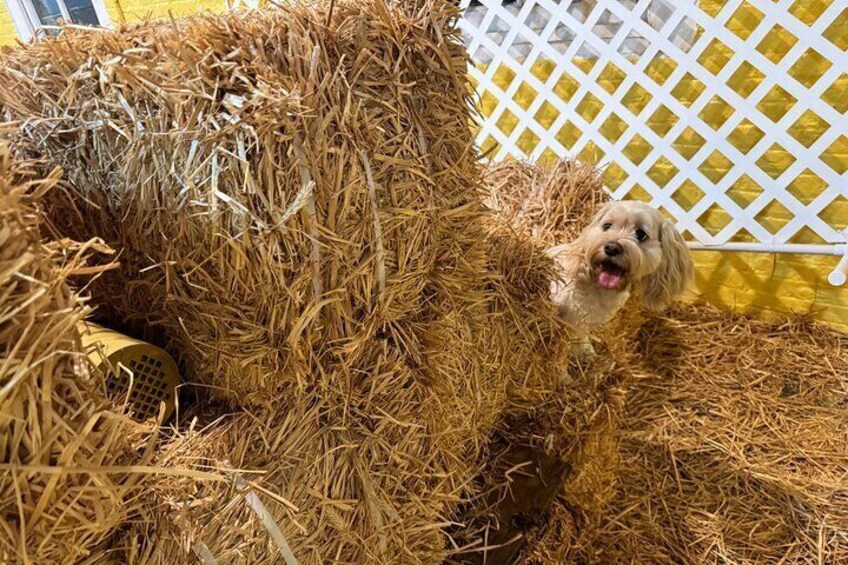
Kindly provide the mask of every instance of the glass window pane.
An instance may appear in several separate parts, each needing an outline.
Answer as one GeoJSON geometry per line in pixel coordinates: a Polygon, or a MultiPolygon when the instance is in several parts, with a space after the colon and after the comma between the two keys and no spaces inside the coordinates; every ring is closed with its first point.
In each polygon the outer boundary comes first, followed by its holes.
{"type": "Polygon", "coordinates": [[[58,22],[62,17],[60,9],[56,0],[33,0],[32,3],[42,25],[57,25],[58,22]]]}
{"type": "Polygon", "coordinates": [[[72,21],[76,24],[96,26],[100,25],[94,8],[91,0],[65,0],[65,4],[67,8],[72,21]]]}

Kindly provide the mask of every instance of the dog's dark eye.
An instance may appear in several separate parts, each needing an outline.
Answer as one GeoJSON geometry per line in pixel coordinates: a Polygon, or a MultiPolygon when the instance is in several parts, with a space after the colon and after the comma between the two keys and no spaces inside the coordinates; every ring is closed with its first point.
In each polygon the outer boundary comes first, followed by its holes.
{"type": "Polygon", "coordinates": [[[635,233],[636,239],[640,242],[642,242],[646,241],[649,237],[647,233],[642,229],[638,227],[635,231],[635,233]]]}
{"type": "Polygon", "coordinates": [[[605,222],[602,226],[603,231],[607,231],[611,228],[612,224],[608,222],[606,224],[605,222]]]}

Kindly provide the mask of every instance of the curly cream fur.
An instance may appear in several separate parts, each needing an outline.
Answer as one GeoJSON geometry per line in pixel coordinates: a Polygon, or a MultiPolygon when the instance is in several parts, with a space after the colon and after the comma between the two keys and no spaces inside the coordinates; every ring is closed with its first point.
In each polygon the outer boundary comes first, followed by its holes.
{"type": "Polygon", "coordinates": [[[651,310],[661,310],[684,290],[693,272],[691,257],[684,241],[671,222],[663,218],[657,211],[645,204],[631,201],[608,202],[597,212],[583,232],[572,242],[552,248],[549,252],[560,266],[560,278],[552,283],[552,299],[580,340],[576,350],[581,357],[591,356],[592,352],[588,337],[596,327],[610,321],[623,306],[635,289],[640,289],[644,305],[651,310]],[[622,270],[621,283],[615,289],[605,288],[598,283],[599,274],[609,263],[622,270]],[[613,257],[604,252],[607,244],[617,245],[620,252],[613,257]]]}

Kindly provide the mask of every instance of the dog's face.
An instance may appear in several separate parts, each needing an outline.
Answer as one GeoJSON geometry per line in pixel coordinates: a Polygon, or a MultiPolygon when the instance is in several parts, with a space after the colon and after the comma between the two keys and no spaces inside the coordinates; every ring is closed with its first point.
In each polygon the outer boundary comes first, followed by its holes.
{"type": "Polygon", "coordinates": [[[643,203],[632,201],[618,201],[608,203],[601,208],[575,243],[573,250],[580,254],[584,262],[583,275],[585,281],[609,292],[621,292],[639,284],[643,290],[643,297],[647,306],[653,309],[661,308],[684,289],[686,283],[692,272],[692,265],[687,246],[670,221],[663,218],[658,211],[643,203]]]}

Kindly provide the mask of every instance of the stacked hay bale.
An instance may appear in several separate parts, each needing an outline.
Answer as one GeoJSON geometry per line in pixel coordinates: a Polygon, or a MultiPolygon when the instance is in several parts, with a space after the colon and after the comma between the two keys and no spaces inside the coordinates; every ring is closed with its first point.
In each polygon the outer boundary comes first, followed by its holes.
{"type": "Polygon", "coordinates": [[[490,165],[485,174],[487,204],[516,229],[549,246],[556,245],[570,241],[578,235],[594,212],[608,197],[604,190],[600,174],[594,166],[570,159],[556,161],[542,165],[521,161],[508,160],[490,165]]]}
{"type": "Polygon", "coordinates": [[[0,146],[0,347],[0,547],[1,563],[71,563],[85,559],[107,540],[112,530],[138,508],[142,475],[132,473],[148,464],[148,457],[135,451],[151,431],[150,426],[134,423],[104,402],[103,376],[91,371],[81,347],[76,327],[87,311],[84,301],[67,286],[69,277],[98,271],[86,263],[97,242],[79,246],[70,242],[42,243],[42,224],[31,202],[58,181],[58,173],[38,179],[28,163],[12,163],[7,147],[0,146]]]}
{"type": "Polygon", "coordinates": [[[155,327],[178,350],[193,375],[222,399],[236,405],[256,405],[283,398],[294,400],[333,368],[356,365],[375,355],[375,343],[389,343],[407,358],[420,358],[421,339],[412,329],[480,299],[477,287],[485,262],[477,166],[467,126],[467,90],[461,67],[464,57],[461,45],[438,40],[453,12],[448,8],[415,8],[364,0],[336,3],[330,22],[325,8],[300,7],[263,13],[195,18],[178,23],[144,25],[121,33],[74,33],[12,53],[5,61],[2,104],[10,120],[26,120],[15,140],[16,147],[64,166],[71,189],[54,218],[66,233],[94,232],[122,250],[120,275],[106,279],[97,296],[125,320],[155,327]]]}
{"type": "Polygon", "coordinates": [[[465,75],[465,53],[452,27],[457,9],[449,3],[349,0],[249,14],[210,16],[101,33],[72,32],[7,55],[0,76],[0,103],[7,119],[16,122],[15,148],[67,170],[68,187],[49,202],[49,213],[62,233],[79,238],[98,235],[120,251],[121,268],[93,284],[94,299],[108,317],[176,354],[201,397],[176,430],[157,460],[161,466],[221,471],[228,483],[162,475],[145,511],[115,539],[114,551],[123,561],[172,563],[192,551],[206,559],[258,563],[294,556],[304,562],[438,562],[450,551],[444,532],[458,503],[471,491],[475,465],[516,381],[550,392],[562,367],[565,334],[547,295],[549,265],[538,251],[524,259],[520,269],[542,273],[532,285],[516,284],[510,246],[494,245],[485,238],[481,175],[467,122],[470,91],[465,75]]]}

